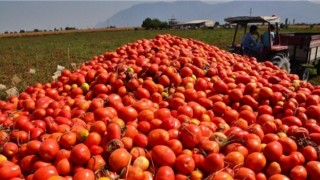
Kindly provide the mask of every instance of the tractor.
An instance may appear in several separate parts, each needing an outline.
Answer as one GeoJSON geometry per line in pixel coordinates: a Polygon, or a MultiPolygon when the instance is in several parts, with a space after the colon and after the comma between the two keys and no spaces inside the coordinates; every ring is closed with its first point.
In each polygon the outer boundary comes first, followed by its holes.
{"type": "MultiPolygon", "coordinates": [[[[228,48],[229,51],[235,53],[249,56],[250,57],[256,57],[258,61],[270,61],[276,65],[280,68],[285,70],[289,73],[294,73],[299,75],[300,79],[307,81],[311,75],[320,75],[320,32],[287,33],[279,33],[279,27],[280,17],[272,15],[274,16],[245,16],[229,17],[224,20],[231,24],[236,24],[235,31],[232,43],[228,48]],[[273,44],[270,43],[268,47],[264,48],[262,52],[258,54],[255,54],[248,52],[247,53],[241,43],[236,43],[237,33],[240,27],[244,27],[244,35],[247,31],[248,24],[262,24],[270,26],[270,24],[275,24],[275,30],[276,30],[274,42],[273,44]]],[[[269,32],[269,39],[271,43],[271,36],[269,32]]],[[[269,27],[268,31],[270,31],[269,27]]]]}

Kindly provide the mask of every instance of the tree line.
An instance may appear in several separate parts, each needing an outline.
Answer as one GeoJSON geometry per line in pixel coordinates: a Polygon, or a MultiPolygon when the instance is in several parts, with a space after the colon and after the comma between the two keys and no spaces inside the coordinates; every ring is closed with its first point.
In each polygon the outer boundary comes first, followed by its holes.
{"type": "Polygon", "coordinates": [[[150,19],[152,18],[146,18],[142,23],[142,27],[148,30],[151,29],[166,29],[170,27],[168,22],[164,21],[160,21],[160,20],[156,18],[150,19]]]}
{"type": "MultiPolygon", "coordinates": [[[[56,31],[71,30],[77,30],[77,28],[73,27],[64,27],[66,28],[61,28],[57,29],[59,28],[54,28],[54,30],[49,30],[43,29],[45,30],[37,29],[37,28],[32,31],[27,31],[23,30],[23,29],[18,32],[20,33],[33,32],[43,32],[52,31],[56,31]]],[[[17,31],[12,32],[6,31],[3,33],[8,34],[18,33],[17,31]]]]}

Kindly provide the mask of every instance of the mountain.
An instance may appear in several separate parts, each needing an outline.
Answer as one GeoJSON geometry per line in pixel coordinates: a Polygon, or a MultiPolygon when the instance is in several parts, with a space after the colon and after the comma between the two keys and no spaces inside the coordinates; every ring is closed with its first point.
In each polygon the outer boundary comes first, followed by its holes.
{"type": "Polygon", "coordinates": [[[96,27],[105,27],[110,25],[119,27],[134,26],[140,26],[145,18],[157,18],[162,21],[167,21],[171,18],[174,18],[180,22],[184,22],[199,19],[210,19],[224,24],[224,18],[234,16],[249,15],[251,10],[251,16],[268,15],[277,15],[281,17],[283,22],[287,18],[291,23],[294,19],[296,23],[320,23],[320,4],[307,1],[232,1],[216,3],[210,3],[210,4],[200,1],[178,1],[170,2],[146,2],[135,5],[127,9],[120,11],[108,19],[104,22],[98,23],[96,27]]]}

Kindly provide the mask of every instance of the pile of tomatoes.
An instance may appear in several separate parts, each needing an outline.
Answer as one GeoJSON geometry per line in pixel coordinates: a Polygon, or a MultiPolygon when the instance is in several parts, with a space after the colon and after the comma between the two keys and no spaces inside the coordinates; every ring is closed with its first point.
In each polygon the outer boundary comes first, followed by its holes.
{"type": "Polygon", "coordinates": [[[143,39],[120,47],[114,52],[110,52],[94,57],[74,71],[63,70],[57,81],[31,86],[17,96],[12,96],[6,101],[0,101],[0,179],[55,180],[66,179],[107,180],[111,179],[156,180],[188,179],[193,180],[207,179],[218,180],[230,179],[263,180],[309,179],[314,180],[320,177],[319,147],[320,139],[320,87],[300,80],[297,75],[289,74],[268,62],[259,63],[256,59],[230,53],[199,41],[170,35],[158,35],[153,39],[143,39]]]}

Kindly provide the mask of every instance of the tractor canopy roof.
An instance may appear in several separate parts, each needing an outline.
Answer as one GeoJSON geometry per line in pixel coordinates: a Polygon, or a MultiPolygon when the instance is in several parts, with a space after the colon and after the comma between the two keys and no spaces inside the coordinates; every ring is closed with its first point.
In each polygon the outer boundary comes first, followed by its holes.
{"type": "Polygon", "coordinates": [[[280,18],[278,16],[272,15],[274,16],[242,16],[230,17],[223,19],[227,22],[231,24],[237,23],[238,24],[258,23],[273,23],[280,22],[280,18]]]}

